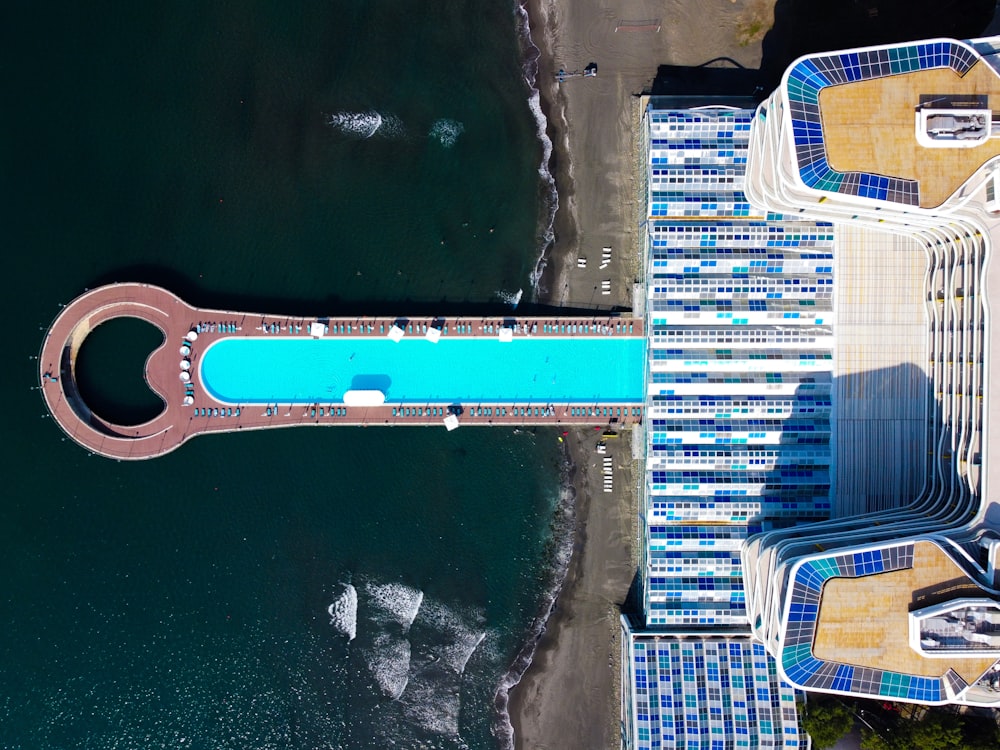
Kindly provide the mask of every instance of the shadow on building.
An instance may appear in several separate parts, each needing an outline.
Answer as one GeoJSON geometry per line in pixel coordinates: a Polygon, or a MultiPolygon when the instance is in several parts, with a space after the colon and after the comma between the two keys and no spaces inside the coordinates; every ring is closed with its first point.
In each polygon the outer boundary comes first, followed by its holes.
{"type": "MultiPolygon", "coordinates": [[[[965,454],[978,455],[977,434],[966,435],[972,449],[963,450],[953,438],[952,423],[944,414],[942,398],[922,368],[910,363],[847,374],[829,379],[832,408],[829,424],[813,421],[817,436],[829,426],[829,470],[813,450],[825,447],[819,438],[811,442],[807,418],[781,420],[791,429],[783,433],[780,443],[785,449],[782,464],[755,478],[763,485],[761,513],[747,519],[748,537],[760,532],[782,530],[782,536],[808,544],[809,538],[829,533],[831,524],[845,530],[845,538],[890,540],[911,534],[946,533],[986,570],[986,553],[977,543],[982,531],[969,525],[979,509],[978,465],[966,465],[965,454]],[[831,508],[821,507],[827,495],[831,508]],[[921,530],[908,531],[918,521],[921,530]]],[[[645,629],[643,568],[639,568],[623,598],[620,609],[636,629],[645,629]]],[[[680,627],[683,632],[712,634],[719,630],[718,625],[680,627]]],[[[800,407],[808,402],[800,397],[817,394],[818,381],[795,393],[800,407]]],[[[917,592],[922,606],[941,598],[942,591],[917,592]]],[[[703,495],[698,500],[745,501],[747,496],[703,495]]],[[[669,633],[679,626],[653,626],[649,632],[669,633]]],[[[644,527],[645,499],[640,504],[640,527],[644,527]]],[[[699,522],[676,522],[678,528],[699,522]]],[[[646,565],[645,550],[639,565],[646,565]]]]}
{"type": "Polygon", "coordinates": [[[871,512],[896,510],[904,507],[920,495],[931,473],[932,462],[930,429],[940,422],[940,415],[929,421],[931,414],[940,412],[933,399],[931,383],[922,367],[907,363],[895,366],[864,371],[836,377],[833,382],[834,420],[831,445],[832,465],[835,493],[834,516],[841,517],[871,512]]]}

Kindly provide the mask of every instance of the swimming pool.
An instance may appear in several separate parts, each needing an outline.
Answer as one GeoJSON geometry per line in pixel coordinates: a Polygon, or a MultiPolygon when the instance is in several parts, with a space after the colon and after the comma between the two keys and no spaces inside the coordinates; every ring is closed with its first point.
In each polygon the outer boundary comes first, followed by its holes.
{"type": "Polygon", "coordinates": [[[394,342],[384,337],[335,338],[257,337],[223,338],[211,344],[199,359],[200,382],[212,397],[223,403],[339,403],[347,390],[378,390],[384,392],[387,403],[519,402],[546,403],[641,402],[645,344],[641,338],[607,337],[518,338],[507,344],[492,338],[442,338],[437,344],[415,338],[394,342]]]}

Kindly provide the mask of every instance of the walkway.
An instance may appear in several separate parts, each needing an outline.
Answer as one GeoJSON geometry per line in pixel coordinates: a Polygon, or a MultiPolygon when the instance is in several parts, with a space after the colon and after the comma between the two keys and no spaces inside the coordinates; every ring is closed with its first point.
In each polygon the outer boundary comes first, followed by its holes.
{"type": "Polygon", "coordinates": [[[286,404],[231,404],[215,401],[197,380],[198,353],[220,338],[235,337],[308,336],[312,324],[324,325],[324,336],[386,337],[394,324],[400,324],[408,334],[423,336],[429,328],[439,328],[444,336],[497,338],[500,328],[514,329],[513,337],[532,336],[643,337],[643,321],[629,317],[557,318],[532,317],[454,318],[307,318],[194,308],[167,290],[152,285],[124,283],[93,289],[66,306],[48,330],[39,357],[41,392],[54,419],[68,436],[91,452],[112,458],[135,460],[155,457],[172,451],[191,438],[199,434],[307,425],[442,425],[449,409],[457,413],[461,425],[531,426],[588,425],[611,430],[642,422],[641,403],[425,403],[385,404],[376,407],[346,406],[342,403],[286,404]],[[74,376],[77,355],[86,336],[100,324],[117,317],[133,317],[147,321],[163,332],[165,342],[148,357],[145,370],[146,383],[164,401],[165,409],[155,419],[137,426],[116,425],[90,411],[78,392],[74,376]]]}

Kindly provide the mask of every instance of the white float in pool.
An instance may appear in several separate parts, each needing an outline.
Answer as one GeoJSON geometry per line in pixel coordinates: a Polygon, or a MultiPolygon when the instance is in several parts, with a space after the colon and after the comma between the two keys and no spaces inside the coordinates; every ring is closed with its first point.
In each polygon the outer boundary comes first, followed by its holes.
{"type": "Polygon", "coordinates": [[[382,405],[385,401],[385,394],[379,390],[347,390],[343,396],[343,401],[346,406],[362,406],[369,407],[382,405]]]}

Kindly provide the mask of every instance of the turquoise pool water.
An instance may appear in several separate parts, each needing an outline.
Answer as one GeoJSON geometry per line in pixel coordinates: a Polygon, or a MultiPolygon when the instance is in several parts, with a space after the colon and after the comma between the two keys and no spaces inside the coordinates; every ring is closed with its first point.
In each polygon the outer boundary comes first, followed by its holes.
{"type": "Polygon", "coordinates": [[[228,338],[212,343],[201,356],[199,370],[202,384],[215,399],[229,403],[338,403],[347,390],[379,390],[386,394],[386,403],[517,402],[549,403],[642,401],[644,340],[624,337],[520,338],[505,344],[494,338],[442,338],[437,345],[421,338],[405,338],[397,343],[383,337],[313,339],[304,337],[228,338]]]}

